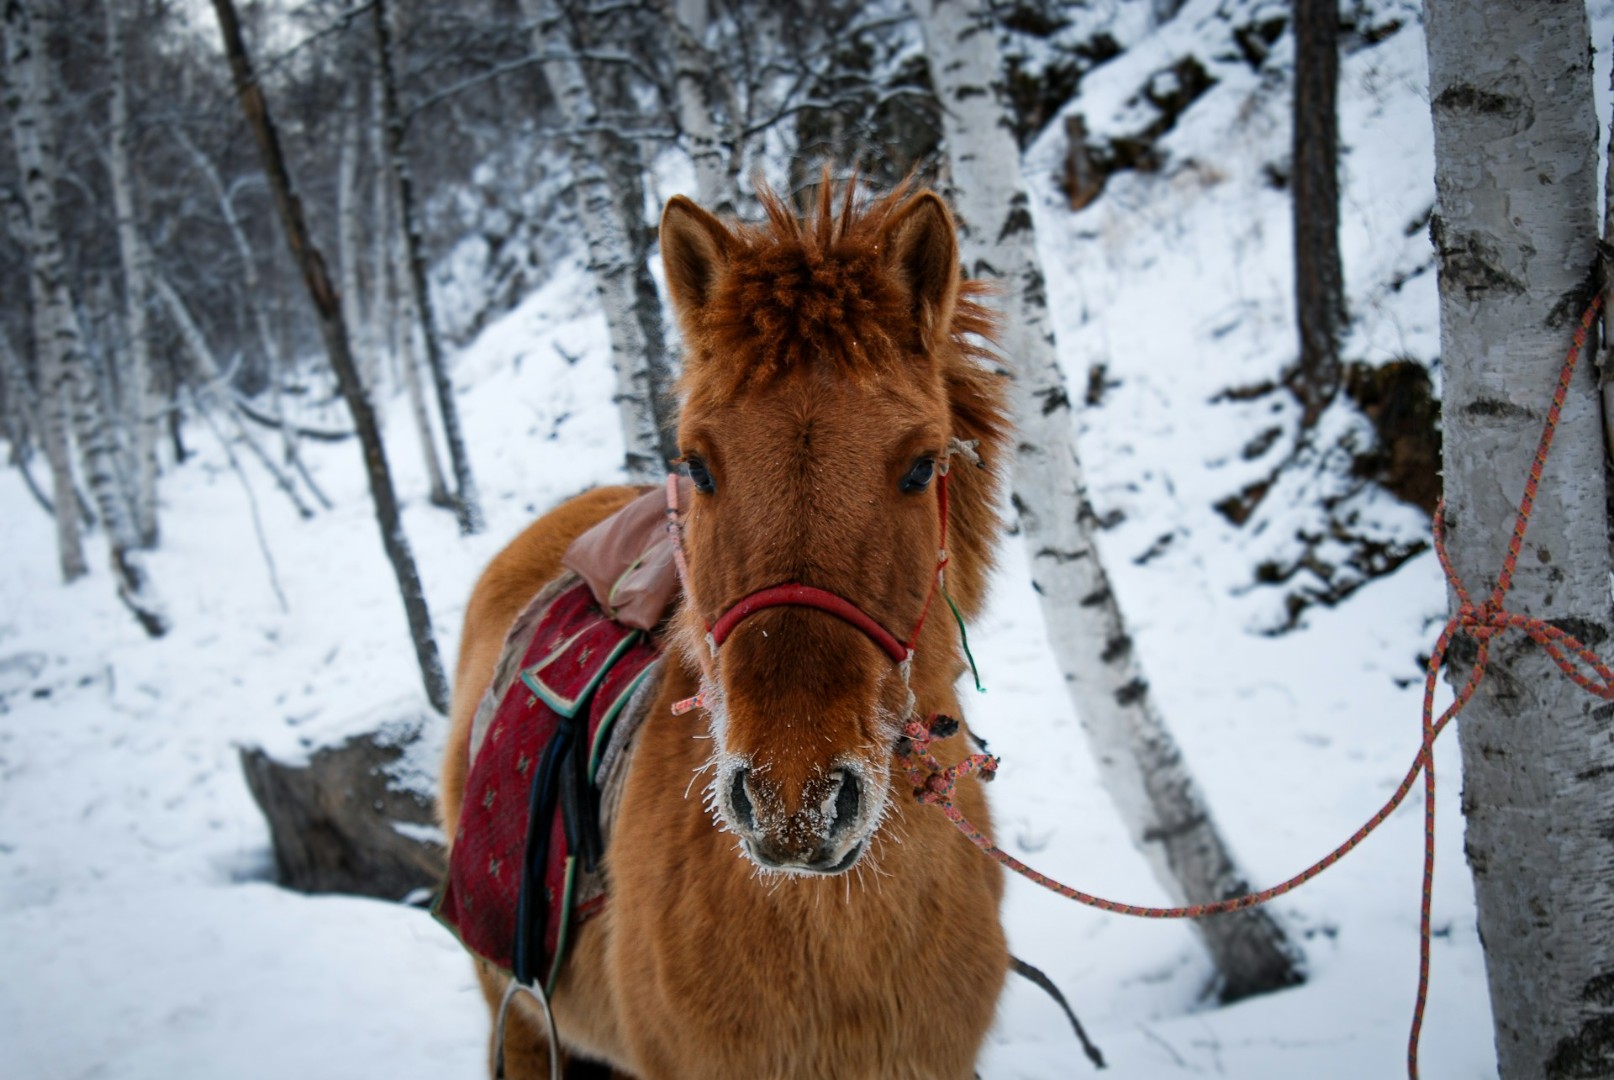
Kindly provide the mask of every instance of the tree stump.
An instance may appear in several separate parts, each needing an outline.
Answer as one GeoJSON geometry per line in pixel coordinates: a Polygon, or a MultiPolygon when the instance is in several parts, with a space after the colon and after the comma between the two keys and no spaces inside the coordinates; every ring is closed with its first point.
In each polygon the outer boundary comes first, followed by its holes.
{"type": "Polygon", "coordinates": [[[259,746],[242,747],[241,759],[248,786],[269,823],[279,882],[303,892],[342,892],[399,901],[420,888],[436,888],[446,868],[446,850],[436,820],[432,785],[441,742],[442,719],[420,704],[405,704],[395,718],[312,752],[302,761],[279,761],[259,746]]]}

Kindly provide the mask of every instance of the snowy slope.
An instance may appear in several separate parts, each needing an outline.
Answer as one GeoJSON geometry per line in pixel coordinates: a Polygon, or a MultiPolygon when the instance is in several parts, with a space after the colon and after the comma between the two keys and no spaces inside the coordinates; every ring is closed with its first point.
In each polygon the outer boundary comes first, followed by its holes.
{"type": "MultiPolygon", "coordinates": [[[[279,608],[242,488],[204,427],[190,427],[201,455],[164,479],[164,546],[149,563],[177,627],[167,640],[148,643],[115,601],[104,569],[69,589],[57,585],[51,530],[11,470],[0,478],[0,836],[0,1076],[68,1078],[476,1076],[482,1068],[485,1019],[468,964],[452,939],[418,910],[366,900],[293,895],[268,884],[268,837],[237,769],[236,747],[257,742],[287,754],[356,724],[379,703],[419,693],[401,609],[378,543],[354,445],[306,448],[338,509],[301,524],[263,476],[249,473],[287,610],[279,608]]],[[[1118,175],[1097,204],[1071,215],[1056,187],[1062,143],[1057,122],[1026,155],[1061,346],[1073,387],[1101,362],[1114,386],[1081,417],[1081,442],[1100,515],[1118,515],[1101,544],[1162,707],[1245,866],[1261,885],[1289,876],[1351,833],[1393,789],[1418,747],[1417,655],[1431,643],[1446,600],[1432,557],[1418,557],[1336,609],[1312,608],[1296,632],[1269,637],[1275,595],[1249,586],[1251,568],[1316,515],[1303,482],[1269,495],[1261,520],[1236,530],[1210,507],[1270,465],[1241,451],[1266,424],[1294,427],[1287,400],[1214,403],[1222,389],[1272,378],[1291,357],[1288,203],[1261,172],[1288,152],[1287,98],[1280,81],[1203,46],[1221,3],[1191,0],[1177,20],[1087,77],[1075,103],[1097,130],[1123,121],[1138,86],[1185,51],[1201,52],[1218,81],[1165,138],[1162,172],[1118,175]]],[[[1365,1078],[1401,1075],[1414,986],[1421,820],[1409,806],[1348,859],[1277,906],[1309,956],[1304,988],[1220,1010],[1203,1000],[1210,967],[1185,925],[1125,920],[1013,883],[1004,910],[1014,949],[1062,984],[1117,1077],[1365,1078]]],[[[442,648],[452,657],[462,605],[481,564],[539,508],[615,475],[620,452],[602,324],[585,277],[574,265],[493,325],[457,359],[456,376],[490,530],[463,541],[448,514],[429,508],[402,402],[392,402],[388,441],[442,648]]],[[[1005,846],[1054,876],[1121,901],[1164,900],[1104,797],[1043,639],[1022,553],[1010,538],[990,611],[971,635],[989,692],[972,700],[971,718],[1005,760],[992,793],[1005,846]]],[[[1371,361],[1439,352],[1427,236],[1407,227],[1432,201],[1430,145],[1417,5],[1381,3],[1379,14],[1411,11],[1402,30],[1344,59],[1341,92],[1346,270],[1355,325],[1347,354],[1371,361]]],[[[1495,1076],[1483,967],[1461,842],[1455,743],[1437,753],[1442,782],[1433,989],[1424,1042],[1424,1077],[1495,1076]]],[[[1056,1009],[1034,989],[1012,985],[979,1069],[988,1080],[1077,1076],[1088,1069],[1056,1009]]],[[[1390,536],[1422,529],[1415,512],[1368,493],[1359,508],[1390,536]]],[[[1607,41],[1614,17],[1599,3],[1596,41],[1607,41]]]]}

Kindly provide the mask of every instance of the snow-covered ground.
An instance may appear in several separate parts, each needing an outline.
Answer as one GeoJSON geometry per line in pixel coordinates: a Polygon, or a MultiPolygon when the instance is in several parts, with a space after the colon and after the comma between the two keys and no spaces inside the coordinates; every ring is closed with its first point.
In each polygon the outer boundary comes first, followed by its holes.
{"type": "MultiPolygon", "coordinates": [[[[247,464],[284,610],[254,531],[250,499],[205,426],[189,426],[198,456],[163,479],[163,545],[148,563],[176,629],[150,643],[116,602],[104,567],[70,589],[58,584],[51,527],[11,470],[0,475],[0,1074],[20,1078],[475,1077],[483,1067],[485,1014],[460,947],[421,910],[368,900],[295,895],[271,885],[267,832],[241,780],[236,747],[251,742],[289,753],[418,688],[418,677],[353,444],[304,447],[336,508],[307,523],[247,464]]],[[[1100,202],[1073,216],[1056,190],[1062,139],[1049,135],[1026,155],[1061,343],[1073,388],[1100,362],[1115,385],[1082,418],[1082,446],[1100,515],[1119,514],[1101,542],[1161,705],[1225,830],[1258,885],[1288,877],[1350,834],[1392,791],[1418,748],[1418,654],[1433,642],[1446,599],[1433,556],[1420,556],[1335,609],[1311,608],[1295,633],[1268,637],[1277,594],[1249,587],[1252,566],[1314,514],[1303,485],[1275,490],[1259,522],[1235,530],[1210,507],[1271,465],[1240,450],[1265,424],[1294,427],[1286,400],[1214,404],[1219,390],[1272,378],[1291,357],[1288,197],[1262,180],[1261,166],[1288,153],[1285,91],[1236,60],[1210,66],[1219,81],[1163,141],[1164,171],[1116,176],[1100,202]]],[[[1118,1077],[1359,1078],[1401,1075],[1415,984],[1421,818],[1408,805],[1350,857],[1276,906],[1308,955],[1305,987],[1221,1009],[1204,998],[1211,967],[1185,924],[1132,920],[1079,907],[1014,880],[1004,910],[1014,950],[1060,983],[1118,1077]]],[[[620,449],[601,320],[584,273],[569,267],[459,355],[455,375],[490,529],[462,540],[450,515],[426,505],[418,452],[401,400],[390,403],[389,447],[442,648],[452,658],[463,603],[483,562],[538,509],[615,475],[620,449]]],[[[971,635],[989,693],[973,698],[970,717],[1005,761],[992,793],[1004,845],[1055,877],[1116,900],[1165,902],[1109,806],[1048,652],[1018,541],[1009,538],[990,611],[971,635]]],[[[1429,262],[1428,237],[1407,227],[1432,201],[1430,138],[1416,6],[1404,29],[1343,62],[1344,232],[1355,360],[1438,353],[1432,271],[1392,291],[1386,282],[1429,262]]],[[[1436,755],[1442,779],[1435,904],[1434,979],[1422,1055],[1424,1077],[1471,1080],[1496,1075],[1484,974],[1461,838],[1456,745],[1447,738],[1436,755]]],[[[1078,1076],[1088,1069],[1060,1014],[1037,990],[1012,984],[979,1067],[986,1080],[1078,1076]]],[[[1078,106],[1099,131],[1153,71],[1172,61],[1218,4],[1193,0],[1177,22],[1087,78],[1078,106]]],[[[1360,506],[1387,535],[1423,529],[1416,513],[1381,497],[1360,506]]],[[[1608,41],[1609,4],[1598,4],[1598,41],[1608,41]]]]}

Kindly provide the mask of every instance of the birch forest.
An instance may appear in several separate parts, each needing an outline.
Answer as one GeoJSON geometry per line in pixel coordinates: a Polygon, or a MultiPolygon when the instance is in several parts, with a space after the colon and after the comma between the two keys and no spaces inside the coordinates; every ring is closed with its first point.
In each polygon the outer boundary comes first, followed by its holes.
{"type": "MultiPolygon", "coordinates": [[[[1140,874],[1128,882],[1176,905],[1225,900],[1302,870],[1375,808],[1419,750],[1415,699],[1448,600],[1428,528],[1443,490],[1463,514],[1458,555],[1471,589],[1489,592],[1492,550],[1466,531],[1474,509],[1509,514],[1518,496],[1514,458],[1533,447],[1546,402],[1525,401],[1517,363],[1488,355],[1514,324],[1543,328],[1517,347],[1554,366],[1596,278],[1598,141],[1607,139],[1611,3],[1554,5],[1552,62],[1578,73],[1534,90],[1574,116],[1527,170],[1573,237],[1520,240],[1520,251],[1564,248],[1504,289],[1488,274],[1500,210],[1451,198],[1458,177],[1492,176],[1489,139],[1548,145],[1510,106],[1507,81],[1475,80],[1497,109],[1474,106],[1470,68],[1489,18],[1418,0],[0,0],[0,451],[17,496],[0,504],[48,535],[48,552],[17,571],[40,611],[95,590],[160,670],[224,670],[250,653],[208,654],[208,620],[235,609],[196,601],[185,559],[268,581],[277,615],[320,620],[295,552],[357,549],[388,572],[374,648],[316,651],[365,680],[365,658],[383,650],[409,659],[381,680],[423,701],[423,732],[446,713],[460,608],[442,609],[445,577],[457,587],[509,534],[560,497],[597,483],[659,483],[677,463],[679,345],[661,284],[656,222],[667,199],[683,193],[720,215],[755,221],[760,190],[809,206],[819,183],[861,184],[871,194],[905,181],[936,188],[959,221],[965,276],[986,282],[1001,322],[998,376],[1011,381],[1017,428],[999,592],[1010,614],[969,629],[976,642],[1006,627],[1047,660],[1034,678],[1007,653],[1007,690],[982,699],[1010,712],[1017,688],[1036,684],[1036,709],[1071,718],[1057,737],[1140,874]],[[1343,768],[1352,790],[1302,839],[1240,769],[1272,750],[1271,786],[1303,804],[1311,779],[1343,768]],[[187,478],[214,471],[243,494],[235,549],[214,539],[191,506],[187,478]],[[1378,649],[1322,722],[1307,726],[1340,656],[1378,649]],[[547,328],[587,316],[602,332],[543,337],[507,328],[551,291],[547,328]],[[509,426],[485,422],[488,387],[515,379],[509,426]],[[1413,710],[1372,752],[1349,748],[1392,708],[1413,710]],[[594,401],[546,395],[592,364],[594,401]],[[600,453],[556,450],[587,419],[600,453]],[[1444,449],[1441,394],[1465,409],[1444,449]],[[358,486],[332,487],[337,461],[364,474],[358,486]]],[[[1596,744],[1596,773],[1554,805],[1567,805],[1606,855],[1609,711],[1567,684],[1523,707],[1483,693],[1461,763],[1445,757],[1443,866],[1462,867],[1459,774],[1483,779],[1463,808],[1483,855],[1478,916],[1464,869],[1454,916],[1472,970],[1463,1002],[1540,977],[1535,956],[1567,945],[1519,913],[1568,879],[1516,843],[1552,815],[1545,792],[1596,744]],[[1524,775],[1492,754],[1543,742],[1522,725],[1573,713],[1556,780],[1524,775]],[[1534,942],[1498,963],[1496,938],[1534,942]]],[[[1155,974],[1176,989],[1162,1015],[1330,990],[1347,914],[1274,904],[1192,924],[1155,974]]],[[[1512,1003],[1497,1011],[1503,1076],[1614,1076],[1614,976],[1603,951],[1579,957],[1546,1018],[1512,1003]]],[[[1579,602],[1569,619],[1595,648],[1614,634],[1608,591],[1609,361],[1570,396],[1578,512],[1559,557],[1579,602]]],[[[48,656],[0,615],[0,724],[42,693],[48,656]]],[[[1488,1015],[1461,1028],[1450,1046],[1481,1046],[1437,1076],[1497,1075],[1488,1015]]],[[[1029,860],[1061,827],[1044,824],[1042,793],[1002,817],[1029,860]]],[[[1233,1076],[1320,1075],[1309,1058],[1255,1057],[1233,1076]]],[[[1039,1071],[1019,1048],[982,1075],[1068,1075],[1039,1071]]],[[[1533,18],[1486,65],[1535,51],[1533,18]]],[[[1557,678],[1538,655],[1504,687],[1557,678]]],[[[1172,1051],[1184,1074],[1210,1072],[1212,1057],[1172,1051]]],[[[1571,907],[1608,922],[1606,889],[1571,907]]],[[[408,892],[410,876],[388,876],[372,895],[408,892]]]]}

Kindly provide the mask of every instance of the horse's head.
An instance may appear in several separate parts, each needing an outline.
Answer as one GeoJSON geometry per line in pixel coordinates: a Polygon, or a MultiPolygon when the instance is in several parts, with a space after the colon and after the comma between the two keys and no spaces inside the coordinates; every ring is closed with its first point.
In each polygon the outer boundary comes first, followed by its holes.
{"type": "Polygon", "coordinates": [[[949,504],[941,499],[941,475],[951,465],[965,466],[954,441],[978,441],[989,458],[1005,436],[1000,380],[969,341],[989,328],[983,310],[961,292],[954,224],[945,204],[933,193],[891,195],[866,207],[854,207],[851,189],[837,215],[825,182],[814,218],[802,222],[778,199],[765,194],[767,225],[731,229],[681,196],[668,203],[660,228],[667,283],[686,341],[679,440],[696,491],[683,528],[689,570],[680,628],[684,651],[700,668],[714,746],[708,802],[759,866],[802,873],[840,873],[857,863],[886,813],[893,745],[918,689],[950,684],[960,666],[944,602],[933,597],[945,514],[950,524],[948,587],[967,614],[980,604],[993,522],[995,472],[972,466],[953,469],[949,504]],[[801,586],[797,600],[747,613],[759,594],[783,585],[801,586]],[[930,600],[938,610],[914,639],[930,600]],[[855,610],[826,611],[836,597],[855,610]],[[910,669],[897,660],[916,644],[910,669]]]}

